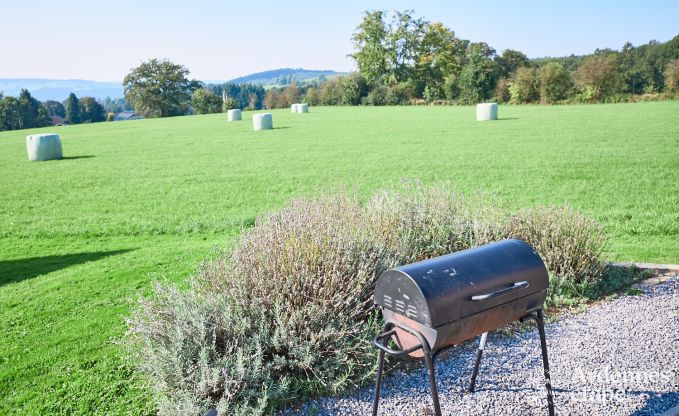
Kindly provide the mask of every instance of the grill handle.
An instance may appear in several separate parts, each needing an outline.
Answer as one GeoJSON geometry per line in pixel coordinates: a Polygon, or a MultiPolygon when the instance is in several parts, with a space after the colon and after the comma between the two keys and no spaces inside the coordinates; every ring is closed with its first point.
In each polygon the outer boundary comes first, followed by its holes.
{"type": "Polygon", "coordinates": [[[389,348],[386,344],[380,341],[390,338],[396,333],[396,329],[389,330],[380,334],[373,339],[373,345],[374,345],[381,350],[391,355],[395,355],[396,356],[409,354],[419,349],[423,348],[422,341],[422,335],[410,328],[393,321],[390,321],[385,324],[385,329],[389,327],[397,327],[407,332],[416,337],[420,340],[420,344],[415,345],[407,349],[401,350],[396,350],[389,348]]]}
{"type": "Polygon", "coordinates": [[[520,282],[516,282],[512,286],[489,293],[481,295],[476,295],[471,297],[471,301],[481,301],[495,298],[516,290],[529,287],[528,281],[522,281],[520,282]]]}

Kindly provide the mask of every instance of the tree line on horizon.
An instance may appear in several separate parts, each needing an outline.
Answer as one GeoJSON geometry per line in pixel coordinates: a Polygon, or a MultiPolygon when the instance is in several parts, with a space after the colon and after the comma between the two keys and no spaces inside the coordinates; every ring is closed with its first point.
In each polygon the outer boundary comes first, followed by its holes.
{"type": "Polygon", "coordinates": [[[313,83],[293,83],[289,86],[268,89],[264,99],[265,108],[284,108],[300,100],[315,105],[473,104],[491,100],[501,103],[528,104],[533,103],[550,104],[621,102],[678,98],[679,94],[679,35],[664,43],[653,41],[636,47],[627,41],[620,51],[599,48],[589,55],[530,59],[520,51],[508,49],[499,54],[485,42],[474,42],[458,38],[454,31],[439,22],[431,22],[415,16],[412,10],[396,11],[389,15],[385,10],[367,11],[351,37],[355,50],[351,55],[359,70],[344,77],[313,83]]]}
{"type": "Polygon", "coordinates": [[[28,90],[22,89],[18,97],[4,96],[0,91],[0,131],[45,127],[57,124],[70,124],[91,123],[112,120],[114,114],[131,109],[124,99],[112,99],[108,97],[101,101],[89,96],[77,97],[74,93],[70,93],[67,99],[62,102],[54,100],[49,100],[42,102],[31,96],[28,90]]]}
{"type": "Polygon", "coordinates": [[[383,10],[365,11],[363,19],[352,35],[355,51],[351,55],[359,71],[346,77],[305,88],[302,94],[309,103],[315,105],[378,105],[418,103],[471,104],[491,100],[503,103],[527,104],[586,103],[635,101],[645,96],[649,99],[676,98],[679,88],[679,35],[664,43],[653,41],[636,47],[628,42],[618,51],[610,49],[597,49],[590,55],[530,59],[520,51],[508,49],[499,54],[485,42],[474,42],[458,38],[453,30],[438,22],[433,23],[415,16],[412,10],[396,11],[390,15],[383,10]]]}
{"type": "Polygon", "coordinates": [[[123,80],[125,100],[131,104],[137,113],[145,117],[163,117],[192,114],[203,114],[223,112],[235,108],[258,110],[263,108],[265,89],[259,85],[226,83],[222,84],[206,84],[194,79],[189,79],[190,71],[186,67],[172,62],[166,59],[162,60],[154,58],[147,61],[132,70],[123,80]]]}
{"type": "Polygon", "coordinates": [[[0,131],[47,126],[54,116],[62,117],[67,125],[111,120],[116,112],[132,109],[143,117],[165,117],[192,114],[220,113],[233,108],[257,110],[289,107],[292,103],[304,101],[312,105],[471,104],[491,100],[501,103],[528,104],[592,103],[668,99],[679,97],[679,35],[664,43],[653,41],[636,47],[628,42],[620,50],[598,49],[589,55],[530,59],[520,51],[508,49],[499,54],[485,42],[474,42],[458,38],[454,31],[439,22],[431,22],[415,16],[412,10],[388,12],[377,10],[367,11],[351,37],[355,50],[352,55],[359,71],[338,78],[317,80],[266,89],[260,85],[227,83],[207,85],[189,77],[189,69],[166,59],[151,59],[132,69],[123,82],[125,98],[100,102],[92,97],[77,98],[72,92],[65,102],[49,101],[41,103],[23,89],[17,98],[0,94],[0,131]]]}

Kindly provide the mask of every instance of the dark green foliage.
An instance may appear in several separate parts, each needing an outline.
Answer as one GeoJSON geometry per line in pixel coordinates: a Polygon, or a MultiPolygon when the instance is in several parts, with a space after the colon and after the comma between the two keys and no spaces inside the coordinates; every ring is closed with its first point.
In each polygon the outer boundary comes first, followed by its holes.
{"type": "Polygon", "coordinates": [[[123,98],[118,98],[112,99],[109,97],[107,97],[100,102],[104,109],[107,113],[110,112],[116,114],[125,111],[132,111],[133,107],[123,98]]]}
{"type": "Polygon", "coordinates": [[[535,68],[525,67],[521,67],[517,69],[509,86],[509,90],[511,102],[516,104],[533,103],[540,101],[540,80],[538,72],[535,68]]]}
{"type": "Polygon", "coordinates": [[[364,77],[358,73],[353,73],[350,75],[339,79],[338,84],[340,99],[340,103],[344,105],[356,105],[360,104],[363,97],[367,95],[368,89],[367,83],[364,77]]]}
{"type": "Polygon", "coordinates": [[[665,77],[665,91],[670,92],[675,92],[679,91],[679,59],[674,59],[670,61],[666,67],[664,75],[665,77]]]}
{"type": "Polygon", "coordinates": [[[47,108],[39,101],[31,96],[28,90],[22,89],[18,98],[19,107],[21,115],[20,124],[20,128],[22,129],[47,126],[51,125],[51,120],[47,108]]]}
{"type": "Polygon", "coordinates": [[[319,105],[320,103],[318,94],[318,90],[314,87],[311,87],[307,89],[304,100],[306,102],[310,105],[313,106],[319,105]]]}
{"type": "Polygon", "coordinates": [[[559,308],[576,306],[611,295],[629,288],[633,284],[651,276],[651,271],[634,268],[625,268],[608,265],[603,270],[600,278],[593,282],[576,282],[550,273],[550,285],[548,293],[547,304],[547,308],[559,308]]]}
{"type": "Polygon", "coordinates": [[[217,96],[211,91],[204,88],[195,90],[191,98],[191,103],[193,110],[196,114],[207,114],[218,113],[222,111],[222,104],[223,106],[222,98],[217,96]]]}
{"type": "Polygon", "coordinates": [[[339,105],[341,102],[341,98],[339,88],[339,84],[337,80],[329,80],[322,84],[318,91],[319,100],[322,105],[339,105]]]}
{"type": "MultiPolygon", "coordinates": [[[[679,36],[663,44],[654,41],[636,48],[627,42],[620,52],[610,49],[597,49],[591,55],[530,59],[520,51],[508,49],[497,55],[492,47],[482,42],[473,43],[455,36],[455,32],[439,22],[431,22],[414,16],[413,10],[389,12],[378,10],[366,12],[352,35],[355,52],[349,56],[355,60],[361,80],[352,75],[327,80],[320,75],[317,82],[298,84],[291,74],[282,74],[276,82],[285,87],[269,89],[267,94],[257,91],[257,103],[263,103],[268,108],[284,108],[304,97],[312,105],[389,105],[408,104],[414,99],[418,102],[460,104],[472,104],[493,99],[500,102],[531,103],[611,102],[638,101],[629,94],[655,94],[648,99],[672,98],[672,95],[656,94],[664,89],[671,93],[674,87],[664,88],[667,79],[666,70],[672,60],[679,58],[679,36]]],[[[240,108],[260,106],[249,105],[248,99],[236,98],[240,108]]]]}
{"type": "Polygon", "coordinates": [[[383,85],[376,85],[370,92],[363,101],[363,103],[368,105],[379,106],[386,105],[387,87],[383,85]]]}
{"type": "Polygon", "coordinates": [[[553,62],[549,62],[540,69],[540,94],[541,102],[545,104],[551,104],[566,99],[571,93],[573,86],[573,82],[569,73],[565,70],[561,64],[553,62]]]}
{"type": "MultiPolygon", "coordinates": [[[[617,102],[623,99],[622,93],[650,94],[669,89],[665,88],[666,68],[671,60],[679,58],[679,36],[663,44],[653,41],[635,48],[627,42],[620,52],[610,49],[597,49],[591,55],[530,59],[520,51],[507,49],[499,56],[485,43],[474,43],[456,38],[454,32],[440,23],[432,23],[420,18],[415,18],[412,10],[394,12],[390,17],[385,10],[367,11],[352,37],[356,53],[350,55],[356,62],[359,71],[366,79],[371,91],[362,102],[377,105],[385,104],[386,90],[379,85],[409,84],[415,98],[423,98],[429,102],[446,99],[451,102],[471,104],[494,98],[506,103],[510,80],[515,79],[515,102],[528,103],[536,102],[549,103],[561,101],[600,102],[617,102]],[[560,68],[551,65],[537,83],[528,79],[526,70],[516,81],[516,74],[523,68],[540,68],[550,63],[559,64],[560,68]],[[578,80],[578,88],[573,88],[572,78],[578,80]]],[[[338,103],[343,100],[325,100],[325,104],[338,103]]],[[[531,78],[537,78],[537,72],[531,72],[531,78]]]]}
{"type": "Polygon", "coordinates": [[[80,114],[80,118],[82,123],[86,123],[101,122],[106,120],[106,112],[104,108],[95,98],[91,97],[83,97],[79,99],[80,114]]]}
{"type": "Polygon", "coordinates": [[[247,84],[224,83],[226,84],[210,84],[205,87],[212,92],[218,97],[222,97],[225,92],[228,100],[231,100],[230,105],[232,108],[245,109],[249,107],[254,110],[258,110],[262,108],[266,93],[265,89],[261,85],[247,84]],[[254,101],[254,106],[252,105],[251,101],[254,101]],[[252,98],[254,94],[255,99],[252,98]]]}
{"type": "Polygon", "coordinates": [[[460,100],[465,103],[470,104],[474,104],[492,98],[496,84],[497,65],[492,58],[496,52],[486,44],[482,42],[480,43],[472,43],[467,50],[466,57],[466,63],[462,70],[458,83],[460,91],[460,100]]]}
{"type": "Polygon", "coordinates": [[[175,64],[167,59],[161,60],[155,58],[143,63],[125,76],[123,83],[126,100],[131,103],[137,113],[146,117],[163,117],[183,115],[189,111],[192,92],[202,87],[202,82],[188,79],[189,70],[181,65],[175,64]]]}
{"type": "Polygon", "coordinates": [[[400,83],[387,87],[385,99],[385,105],[395,105],[408,104],[415,94],[412,86],[408,83],[400,83]]]}
{"type": "Polygon", "coordinates": [[[359,71],[371,85],[382,83],[387,81],[390,73],[388,58],[390,54],[387,42],[387,27],[385,21],[385,12],[380,10],[366,11],[362,21],[356,29],[352,37],[356,51],[351,57],[356,61],[359,71]]]}
{"type": "Polygon", "coordinates": [[[604,98],[616,92],[619,85],[619,75],[617,71],[615,56],[611,54],[605,55],[601,54],[588,57],[575,73],[575,78],[578,86],[589,93],[588,98],[592,101],[600,101],[604,98]]]}
{"type": "Polygon", "coordinates": [[[18,101],[15,97],[7,96],[0,99],[0,130],[15,130],[21,128],[21,108],[18,101]]]}
{"type": "Polygon", "coordinates": [[[5,130],[27,129],[28,128],[42,127],[51,125],[51,119],[47,108],[44,104],[33,98],[27,90],[22,89],[18,98],[9,96],[3,97],[0,94],[0,131],[5,130]]]}
{"type": "Polygon", "coordinates": [[[604,270],[600,279],[595,284],[591,285],[585,293],[586,297],[591,300],[598,299],[626,288],[636,282],[650,277],[652,272],[648,270],[639,269],[635,267],[628,268],[609,265],[604,270]]]}
{"type": "MultiPolygon", "coordinates": [[[[416,84],[423,85],[422,96],[429,101],[444,99],[451,95],[456,98],[458,94],[450,89],[447,81],[450,79],[457,80],[464,64],[464,54],[469,42],[457,38],[452,30],[437,22],[425,25],[422,39],[419,45],[417,62],[414,71],[417,80],[416,84]]],[[[416,95],[419,90],[415,90],[416,95]]]]}
{"type": "Polygon", "coordinates": [[[238,107],[236,102],[233,98],[229,97],[227,97],[225,101],[222,104],[222,112],[226,112],[229,110],[233,109],[237,109],[240,107],[238,107]]]}
{"type": "Polygon", "coordinates": [[[64,105],[60,102],[52,100],[48,100],[44,103],[47,108],[49,116],[58,116],[64,118],[66,115],[64,105]]]}
{"type": "Polygon", "coordinates": [[[510,81],[505,78],[500,78],[496,84],[495,95],[495,101],[498,103],[508,103],[511,98],[510,91],[509,86],[510,88],[510,81]]]}
{"type": "Polygon", "coordinates": [[[414,92],[412,86],[407,83],[400,83],[391,86],[377,85],[362,101],[362,103],[368,105],[380,106],[385,105],[400,105],[409,104],[414,97],[414,92]]]}
{"type": "Polygon", "coordinates": [[[77,124],[81,122],[80,111],[80,103],[78,99],[74,93],[70,93],[68,97],[64,103],[65,111],[66,115],[65,122],[69,124],[77,124]]]}
{"type": "Polygon", "coordinates": [[[508,77],[516,72],[516,70],[522,67],[530,66],[530,62],[526,55],[519,51],[509,49],[505,49],[502,54],[495,57],[495,60],[499,68],[500,76],[508,77]]]}

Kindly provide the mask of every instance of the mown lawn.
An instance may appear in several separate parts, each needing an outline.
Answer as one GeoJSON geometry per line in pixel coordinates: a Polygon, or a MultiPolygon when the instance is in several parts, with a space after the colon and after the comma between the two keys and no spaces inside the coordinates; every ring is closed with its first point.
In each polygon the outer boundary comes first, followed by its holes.
{"type": "Polygon", "coordinates": [[[342,185],[366,194],[405,178],[418,178],[427,183],[446,179],[461,191],[483,190],[498,195],[501,204],[511,209],[542,204],[568,204],[601,220],[612,237],[609,259],[679,263],[679,102],[576,106],[501,106],[499,122],[476,123],[472,107],[312,108],[310,114],[290,114],[288,110],[274,111],[274,131],[252,132],[250,112],[244,113],[244,122],[227,124],[225,115],[215,115],[49,128],[61,135],[66,160],[37,163],[27,162],[24,137],[39,130],[0,133],[0,414],[155,414],[150,395],[123,357],[124,317],[137,290],[146,290],[153,279],[183,282],[198,266],[263,211],[281,206],[292,196],[309,195],[342,185]]]}

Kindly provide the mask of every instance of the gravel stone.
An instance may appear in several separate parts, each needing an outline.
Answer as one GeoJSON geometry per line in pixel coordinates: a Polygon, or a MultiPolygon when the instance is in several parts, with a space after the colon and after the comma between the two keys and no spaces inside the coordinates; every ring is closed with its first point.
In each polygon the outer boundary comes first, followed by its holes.
{"type": "MultiPolygon", "coordinates": [[[[635,296],[625,296],[593,306],[583,313],[568,313],[546,327],[556,415],[631,415],[636,416],[657,415],[679,404],[679,275],[663,283],[643,288],[645,293],[635,296]]],[[[474,394],[463,394],[471,375],[476,346],[475,342],[469,342],[440,357],[436,365],[440,401],[443,415],[546,415],[547,410],[539,340],[537,329],[512,335],[492,334],[488,338],[474,394]]],[[[384,378],[379,415],[417,416],[433,414],[426,370],[422,367],[409,371],[395,371],[384,378]]],[[[295,410],[284,411],[279,415],[370,415],[372,407],[373,386],[367,386],[351,396],[323,398],[306,403],[295,410]]]]}

